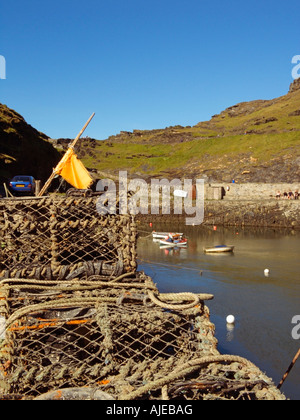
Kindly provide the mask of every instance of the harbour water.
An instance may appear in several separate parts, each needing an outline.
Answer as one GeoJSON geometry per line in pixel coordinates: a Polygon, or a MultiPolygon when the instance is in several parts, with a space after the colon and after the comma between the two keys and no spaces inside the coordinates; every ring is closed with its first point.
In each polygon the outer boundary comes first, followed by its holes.
{"type": "MultiPolygon", "coordinates": [[[[295,326],[292,322],[293,317],[300,314],[300,287],[299,270],[300,232],[271,230],[244,230],[235,228],[191,227],[173,224],[169,226],[152,226],[157,231],[183,231],[188,237],[188,248],[174,249],[161,249],[159,244],[154,242],[147,232],[152,232],[150,227],[140,226],[141,233],[138,246],[139,268],[151,276],[161,292],[179,292],[210,293],[215,295],[214,300],[207,302],[211,316],[211,320],[215,325],[219,351],[223,354],[235,354],[249,359],[278,384],[300,346],[300,340],[293,339],[292,331],[295,326]],[[236,251],[232,254],[213,255],[203,253],[203,247],[222,244],[234,245],[236,251]],[[236,317],[235,325],[230,327],[226,322],[226,318],[230,313],[236,317]],[[270,270],[269,275],[264,274],[265,269],[270,270]]],[[[281,389],[288,399],[300,400],[300,359],[298,361],[281,389]]]]}

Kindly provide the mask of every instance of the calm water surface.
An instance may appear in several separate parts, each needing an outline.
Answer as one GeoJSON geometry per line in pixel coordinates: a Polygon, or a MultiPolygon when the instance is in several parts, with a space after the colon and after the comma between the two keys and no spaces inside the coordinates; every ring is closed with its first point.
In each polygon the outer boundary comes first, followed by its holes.
{"type": "MultiPolygon", "coordinates": [[[[187,249],[169,250],[162,249],[151,238],[140,238],[138,247],[139,259],[139,268],[151,276],[161,292],[178,292],[213,293],[216,299],[207,302],[211,315],[211,321],[216,325],[216,337],[220,343],[218,348],[221,353],[237,354],[252,361],[278,384],[300,346],[300,340],[294,340],[291,333],[294,326],[291,322],[293,317],[300,314],[300,290],[299,269],[300,233],[295,232],[244,230],[235,228],[227,229],[219,228],[215,231],[211,228],[179,226],[161,226],[157,225],[152,227],[157,231],[182,231],[188,236],[189,241],[187,249]],[[205,255],[202,247],[220,244],[235,245],[235,253],[228,255],[205,255]],[[226,317],[232,313],[236,319],[235,327],[230,331],[226,324],[226,317]],[[266,268],[270,270],[269,278],[263,274],[266,268]]],[[[300,399],[300,359],[281,389],[289,399],[300,399]]],[[[140,227],[142,236],[147,236],[145,225],[140,227]]]]}

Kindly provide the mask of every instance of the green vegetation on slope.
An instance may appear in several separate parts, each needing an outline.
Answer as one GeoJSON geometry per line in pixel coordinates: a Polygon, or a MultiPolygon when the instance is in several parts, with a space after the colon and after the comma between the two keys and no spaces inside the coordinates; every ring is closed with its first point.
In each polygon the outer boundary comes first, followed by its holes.
{"type": "MultiPolygon", "coordinates": [[[[87,168],[97,170],[108,175],[117,175],[120,170],[126,170],[132,175],[146,178],[151,177],[185,178],[189,177],[198,178],[205,176],[212,180],[229,182],[233,178],[239,181],[268,182],[298,182],[300,177],[300,78],[291,85],[290,92],[286,95],[269,101],[261,100],[241,103],[228,108],[208,121],[201,122],[192,127],[176,126],[153,130],[136,130],[132,132],[123,132],[104,141],[98,141],[94,139],[82,139],[78,144],[77,153],[87,168]]],[[[66,149],[71,139],[51,140],[45,135],[27,124],[21,115],[0,103],[0,181],[7,180],[17,173],[30,174],[44,181],[48,178],[61,156],[61,152],[66,149]]]]}
{"type": "Polygon", "coordinates": [[[241,181],[262,181],[291,182],[299,179],[300,171],[300,88],[286,95],[269,101],[262,100],[242,103],[229,108],[214,117],[209,121],[200,123],[193,127],[184,127],[178,126],[157,130],[123,132],[116,136],[111,136],[108,140],[94,143],[93,150],[89,154],[89,145],[82,141],[79,153],[87,167],[116,174],[119,170],[126,170],[131,174],[147,177],[156,176],[200,177],[204,175],[208,176],[215,180],[230,181],[233,177],[241,181]]]}

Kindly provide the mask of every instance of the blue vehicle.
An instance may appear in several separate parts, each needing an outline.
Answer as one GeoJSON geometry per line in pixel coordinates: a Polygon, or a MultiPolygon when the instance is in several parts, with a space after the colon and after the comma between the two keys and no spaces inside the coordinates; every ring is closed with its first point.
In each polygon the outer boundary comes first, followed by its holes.
{"type": "Polygon", "coordinates": [[[10,181],[9,186],[12,193],[22,194],[29,195],[34,195],[36,186],[35,185],[35,179],[31,176],[23,175],[19,175],[17,176],[16,176],[10,181]]]}

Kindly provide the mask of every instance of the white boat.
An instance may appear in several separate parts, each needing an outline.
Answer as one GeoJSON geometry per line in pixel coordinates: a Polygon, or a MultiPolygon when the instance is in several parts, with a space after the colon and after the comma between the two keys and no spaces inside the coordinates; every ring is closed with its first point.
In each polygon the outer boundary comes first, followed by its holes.
{"type": "Polygon", "coordinates": [[[167,240],[160,240],[160,245],[162,245],[168,247],[178,247],[187,246],[187,240],[185,239],[180,239],[182,240],[175,241],[171,241],[171,242],[167,240]]]}
{"type": "Polygon", "coordinates": [[[184,233],[179,233],[161,232],[157,232],[153,231],[152,233],[153,239],[164,239],[169,236],[174,237],[182,238],[183,234],[184,233]]]}
{"type": "Polygon", "coordinates": [[[216,246],[204,248],[204,252],[207,253],[222,253],[233,252],[234,250],[234,246],[220,245],[218,245],[216,246]]]}

